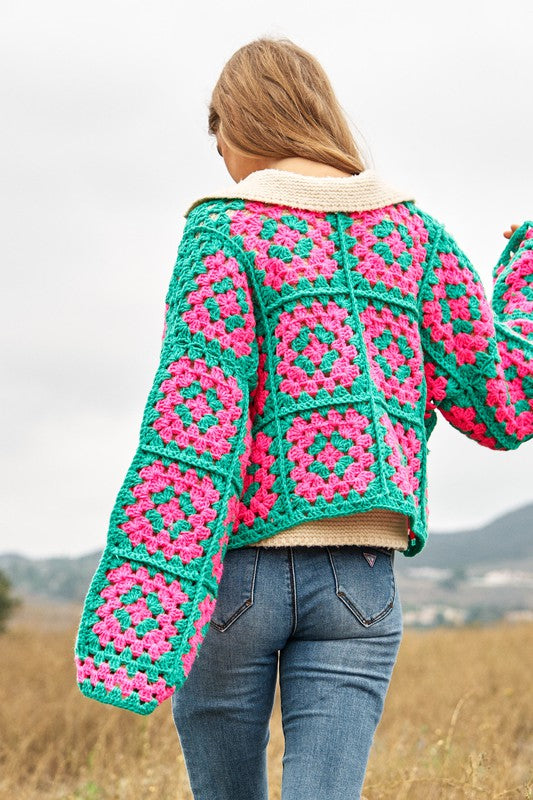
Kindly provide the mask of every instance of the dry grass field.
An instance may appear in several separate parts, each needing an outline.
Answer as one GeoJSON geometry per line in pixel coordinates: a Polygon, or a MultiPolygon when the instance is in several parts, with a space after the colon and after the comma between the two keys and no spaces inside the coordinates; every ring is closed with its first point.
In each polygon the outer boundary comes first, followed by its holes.
{"type": "MultiPolygon", "coordinates": [[[[382,718],[374,742],[364,790],[365,800],[515,800],[533,797],[533,697],[532,680],[533,624],[516,623],[484,628],[406,630],[382,718]]],[[[146,718],[84,698],[76,686],[72,655],[78,608],[21,608],[0,641],[0,798],[16,800],[192,800],[168,701],[146,718]]],[[[272,720],[269,750],[271,800],[279,800],[283,743],[278,695],[272,720]]]]}

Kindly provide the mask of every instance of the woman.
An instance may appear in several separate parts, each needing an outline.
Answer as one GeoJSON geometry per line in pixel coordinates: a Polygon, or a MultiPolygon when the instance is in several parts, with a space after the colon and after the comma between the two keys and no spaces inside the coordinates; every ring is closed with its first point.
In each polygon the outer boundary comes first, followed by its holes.
{"type": "Polygon", "coordinates": [[[196,200],[186,212],[187,222],[168,292],[161,361],[143,418],[139,446],[113,509],[107,546],[88,594],[76,646],[79,687],[88,696],[145,714],[169,697],[195,800],[267,800],[266,748],[279,669],[284,742],[282,800],[359,799],[373,737],[379,721],[402,636],[402,613],[393,570],[397,551],[415,557],[427,540],[427,441],[436,422],[436,411],[477,443],[495,450],[513,449],[533,437],[533,313],[526,283],[533,270],[533,221],[504,233],[510,240],[494,270],[495,284],[491,310],[476,271],[442,224],[416,206],[411,195],[390,186],[365,165],[323,69],[311,55],[288,40],[261,38],[239,49],[226,64],[214,90],[209,111],[209,130],[235,184],[196,200]]]}
{"type": "MultiPolygon", "coordinates": [[[[355,521],[351,515],[312,521],[253,543],[262,546],[258,561],[245,547],[229,550],[211,627],[187,683],[172,696],[173,712],[196,800],[267,798],[266,748],[279,664],[285,745],[282,796],[285,800],[359,797],[373,735],[379,720],[402,633],[400,598],[392,589],[391,557],[374,551],[380,546],[378,534],[390,538],[391,554],[406,547],[407,520],[368,516],[368,511],[355,521]],[[341,580],[355,603],[342,604],[334,593],[341,580]],[[366,609],[370,621],[360,619],[362,609],[366,609]]],[[[209,113],[209,133],[216,135],[217,147],[234,182],[244,181],[257,170],[283,170],[286,178],[275,201],[294,210],[302,196],[302,183],[292,173],[313,178],[306,183],[314,188],[325,178],[345,179],[364,170],[363,159],[354,145],[328,81],[314,58],[289,42],[264,39],[240,49],[226,65],[214,91],[209,113]]],[[[261,203],[250,220],[267,216],[261,203]]],[[[314,343],[308,337],[309,358],[314,343]]],[[[317,360],[328,348],[318,349],[317,360]]]]}

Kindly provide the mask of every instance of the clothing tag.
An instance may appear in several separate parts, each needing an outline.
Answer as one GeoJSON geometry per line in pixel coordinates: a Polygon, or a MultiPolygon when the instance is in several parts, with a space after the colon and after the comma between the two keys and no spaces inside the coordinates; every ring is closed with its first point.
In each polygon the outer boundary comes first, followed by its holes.
{"type": "Polygon", "coordinates": [[[376,559],[376,554],[374,553],[364,552],[363,550],[363,555],[370,567],[373,567],[376,559]]]}

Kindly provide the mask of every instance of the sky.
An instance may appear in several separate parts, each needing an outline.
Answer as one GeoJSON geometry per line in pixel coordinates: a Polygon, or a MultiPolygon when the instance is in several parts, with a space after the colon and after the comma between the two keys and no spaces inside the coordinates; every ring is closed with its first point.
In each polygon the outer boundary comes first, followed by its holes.
{"type": "MultiPolygon", "coordinates": [[[[0,67],[3,119],[0,137],[2,240],[2,488],[0,550],[36,557],[80,554],[104,547],[113,504],[137,445],[142,414],[159,358],[165,297],[189,203],[213,189],[232,183],[207,131],[207,109],[212,89],[226,60],[240,47],[259,36],[286,36],[316,56],[325,68],[349,121],[371,154],[372,165],[386,181],[412,191],[418,205],[444,223],[471,260],[492,297],[491,271],[506,243],[502,231],[533,217],[533,105],[531,101],[533,4],[528,0],[512,0],[505,4],[450,1],[445,5],[422,2],[279,2],[253,4],[239,0],[183,4],[173,1],[97,0],[85,4],[70,0],[18,0],[6,9],[0,37],[0,67]]],[[[429,528],[436,532],[476,527],[533,499],[533,444],[529,442],[512,452],[493,452],[464,437],[440,417],[429,443],[429,528]]]]}

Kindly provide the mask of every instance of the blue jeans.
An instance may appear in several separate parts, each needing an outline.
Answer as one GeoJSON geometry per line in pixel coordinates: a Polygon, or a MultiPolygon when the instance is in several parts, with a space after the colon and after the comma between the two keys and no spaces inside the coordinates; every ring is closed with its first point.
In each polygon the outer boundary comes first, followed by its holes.
{"type": "Polygon", "coordinates": [[[278,671],[285,750],[282,761],[282,800],[359,800],[372,741],[380,718],[403,632],[402,610],[393,568],[395,553],[393,549],[351,545],[333,546],[243,547],[227,551],[216,605],[208,631],[186,681],[172,696],[172,713],[195,800],[268,800],[266,748],[270,737],[269,724],[274,701],[278,671]]]}

